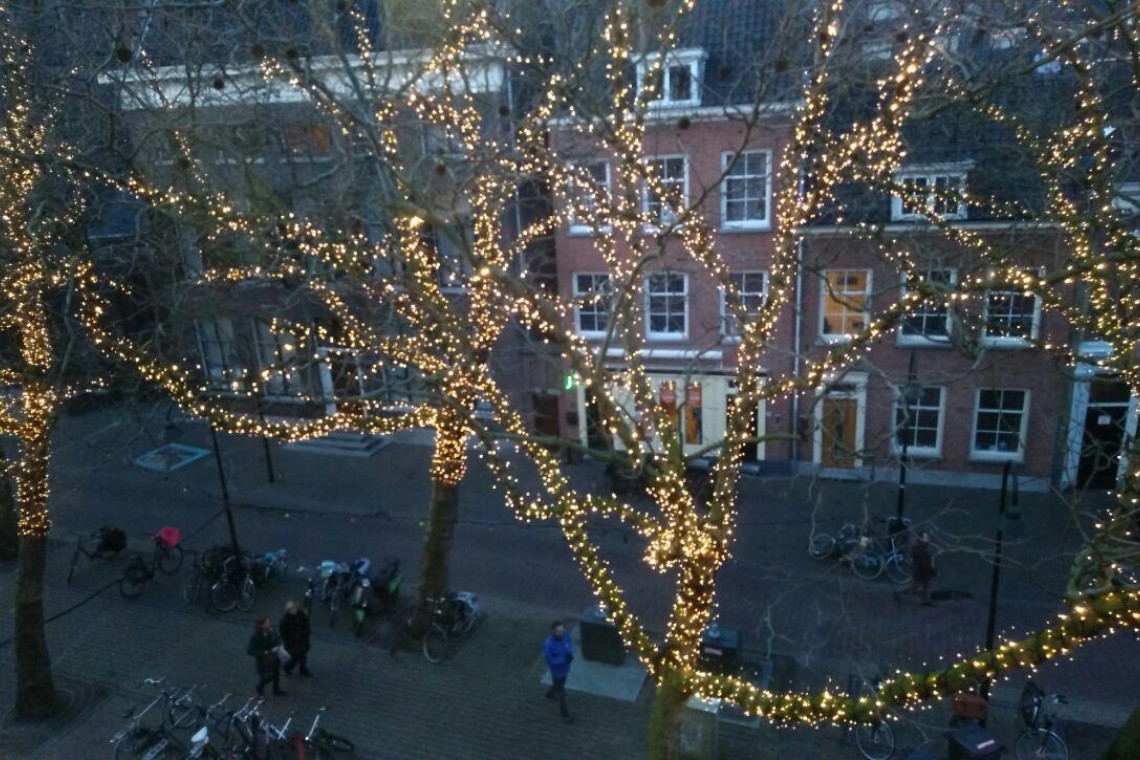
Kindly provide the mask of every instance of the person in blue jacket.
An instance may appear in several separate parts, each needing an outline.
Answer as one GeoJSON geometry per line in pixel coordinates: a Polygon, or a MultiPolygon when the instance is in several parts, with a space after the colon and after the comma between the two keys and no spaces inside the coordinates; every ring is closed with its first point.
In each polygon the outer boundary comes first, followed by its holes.
{"type": "Polygon", "coordinates": [[[574,658],[572,641],[561,620],[555,620],[552,625],[550,632],[543,644],[543,654],[550,671],[553,684],[546,694],[547,699],[558,700],[561,716],[566,723],[573,723],[573,718],[568,709],[566,702],[565,684],[574,658]]]}

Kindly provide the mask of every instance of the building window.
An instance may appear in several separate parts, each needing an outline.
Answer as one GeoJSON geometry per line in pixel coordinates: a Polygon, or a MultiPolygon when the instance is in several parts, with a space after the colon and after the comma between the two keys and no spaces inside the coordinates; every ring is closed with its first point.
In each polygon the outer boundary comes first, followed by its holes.
{"type": "Polygon", "coordinates": [[[232,321],[227,318],[195,320],[196,330],[203,371],[211,389],[225,391],[237,391],[243,389],[245,373],[237,354],[232,321]]]}
{"type": "MultiPolygon", "coordinates": [[[[767,298],[767,272],[762,270],[754,271],[730,273],[730,279],[740,296],[746,314],[750,317],[757,315],[767,298]]],[[[722,321],[722,334],[727,337],[740,336],[738,321],[728,308],[726,291],[722,288],[720,294],[720,306],[722,321]]]]}
{"type": "Polygon", "coordinates": [[[1015,291],[987,291],[984,319],[984,334],[986,343],[993,345],[1012,344],[1021,345],[1037,336],[1040,311],[1038,299],[1033,295],[1015,291]]]}
{"type": "Polygon", "coordinates": [[[661,63],[659,53],[648,53],[637,62],[637,84],[639,93],[649,92],[649,105],[655,107],[700,106],[700,87],[706,54],[702,49],[683,49],[669,52],[661,63]]]}
{"type": "Polygon", "coordinates": [[[667,226],[674,223],[687,203],[688,191],[688,161],[686,156],[673,156],[651,158],[647,160],[647,175],[654,179],[664,195],[659,194],[653,187],[645,186],[643,194],[643,213],[647,215],[651,225],[667,226]]]}
{"type": "MultiPolygon", "coordinates": [[[[899,342],[913,344],[935,342],[948,342],[950,331],[949,309],[944,299],[938,296],[928,296],[915,310],[903,316],[899,324],[899,342]]],[[[944,287],[948,290],[957,282],[957,272],[953,269],[929,269],[922,277],[928,283],[944,287]]],[[[905,284],[902,293],[906,294],[905,284]]]]}
{"type": "Polygon", "coordinates": [[[963,196],[966,184],[966,175],[964,171],[953,172],[935,171],[931,172],[909,172],[896,175],[895,181],[902,193],[892,196],[892,219],[897,221],[921,219],[931,216],[947,219],[966,219],[967,209],[963,196]]]}
{"type": "Polygon", "coordinates": [[[868,311],[871,279],[871,270],[855,269],[841,269],[839,270],[824,270],[824,278],[822,282],[821,336],[827,341],[837,341],[848,340],[855,334],[865,329],[869,321],[868,311]]]}
{"type": "Polygon", "coordinates": [[[568,214],[568,226],[570,234],[589,234],[596,231],[608,231],[610,226],[606,217],[598,219],[599,199],[605,201],[609,198],[611,186],[610,164],[605,161],[597,161],[570,167],[580,173],[583,169],[589,176],[591,186],[584,186],[572,171],[568,185],[570,208],[568,214]]]}
{"type": "Polygon", "coordinates": [[[729,229],[745,229],[766,228],[770,225],[769,214],[771,186],[770,161],[771,152],[765,151],[749,151],[739,154],[725,153],[722,159],[725,172],[721,197],[722,227],[729,229]]]}
{"type": "Polygon", "coordinates": [[[303,394],[301,375],[297,367],[297,354],[294,336],[264,320],[253,319],[256,352],[261,372],[260,378],[265,396],[296,397],[303,394]]]}
{"type": "Polygon", "coordinates": [[[437,282],[443,291],[460,291],[467,287],[470,268],[464,255],[465,249],[471,239],[468,227],[462,224],[449,225],[446,233],[434,227],[424,228],[424,243],[435,252],[438,261],[437,282]]]}
{"type": "Polygon", "coordinates": [[[649,275],[646,279],[646,288],[648,335],[649,339],[685,339],[687,335],[687,276],[680,273],[661,273],[649,275]]]}
{"type": "Polygon", "coordinates": [[[923,456],[938,456],[941,452],[942,430],[943,388],[934,386],[932,387],[914,387],[901,389],[895,405],[895,428],[894,447],[897,452],[902,452],[905,443],[908,455],[923,456]]]}
{"type": "Polygon", "coordinates": [[[1023,455],[1029,392],[1024,390],[992,389],[978,389],[972,455],[982,458],[1020,461],[1023,455]]]}
{"type": "Polygon", "coordinates": [[[573,277],[573,290],[576,325],[579,334],[595,337],[604,336],[609,327],[611,290],[609,275],[605,273],[575,273],[573,277]]]}
{"type": "Polygon", "coordinates": [[[324,157],[330,155],[332,148],[332,140],[329,132],[322,124],[298,124],[285,126],[285,143],[288,154],[295,157],[324,157]]]}

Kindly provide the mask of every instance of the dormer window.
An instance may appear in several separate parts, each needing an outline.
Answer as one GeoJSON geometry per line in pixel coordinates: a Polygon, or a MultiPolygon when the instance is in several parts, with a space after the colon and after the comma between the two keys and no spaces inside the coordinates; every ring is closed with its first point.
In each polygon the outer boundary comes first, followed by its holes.
{"type": "Polygon", "coordinates": [[[664,61],[660,53],[647,53],[637,62],[637,82],[639,95],[648,90],[649,106],[655,107],[700,106],[700,84],[707,55],[702,48],[676,50],[664,55],[664,61]]]}
{"type": "Polygon", "coordinates": [[[896,191],[891,200],[891,217],[893,221],[925,219],[929,216],[945,219],[965,219],[967,215],[967,206],[964,199],[967,167],[959,166],[951,169],[909,170],[895,175],[896,191]]]}

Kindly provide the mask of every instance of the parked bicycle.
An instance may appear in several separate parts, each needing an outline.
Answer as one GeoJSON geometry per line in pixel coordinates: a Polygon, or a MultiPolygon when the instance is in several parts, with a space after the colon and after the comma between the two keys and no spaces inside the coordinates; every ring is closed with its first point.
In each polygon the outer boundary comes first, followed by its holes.
{"type": "Polygon", "coordinates": [[[320,600],[329,610],[329,627],[333,626],[340,608],[351,603],[357,586],[367,579],[372,562],[367,558],[360,558],[350,564],[328,560],[321,562],[318,568],[322,583],[320,593],[320,600]]]}
{"type": "Polygon", "coordinates": [[[267,552],[252,559],[252,578],[257,586],[268,585],[286,574],[288,570],[288,558],[286,549],[282,548],[275,551],[267,552]]]}
{"type": "Polygon", "coordinates": [[[847,523],[835,534],[817,533],[809,539],[808,553],[812,558],[820,561],[837,556],[841,562],[849,565],[856,576],[866,580],[871,580],[879,576],[883,571],[885,562],[883,553],[872,536],[858,530],[852,523],[847,523]]]}
{"type": "Polygon", "coordinates": [[[110,741],[114,747],[115,760],[138,757],[148,760],[165,757],[170,746],[186,749],[172,730],[176,728],[187,728],[192,725],[198,708],[196,686],[185,690],[167,685],[165,679],[147,678],[140,684],[140,688],[153,688],[158,692],[152,701],[140,711],[132,707],[124,716],[128,721],[128,725],[112,737],[110,741]],[[143,719],[148,715],[152,716],[153,723],[145,723],[143,719]]]}
{"type": "Polygon", "coordinates": [[[149,563],[141,554],[133,556],[124,571],[119,583],[119,590],[125,598],[137,598],[143,591],[147,583],[153,580],[158,572],[172,576],[181,567],[183,560],[183,550],[180,545],[181,535],[177,528],[163,527],[151,537],[156,548],[149,563]]]}
{"type": "Polygon", "coordinates": [[[93,561],[97,560],[108,561],[117,557],[127,544],[126,534],[119,527],[103,526],[95,533],[79,537],[70,562],[67,578],[67,584],[71,585],[76,567],[80,556],[84,556],[93,561]],[[93,542],[94,546],[89,549],[88,545],[93,542]]]}
{"type": "MultiPolygon", "coordinates": [[[[451,592],[442,597],[427,599],[430,606],[430,622],[419,641],[425,660],[438,664],[449,657],[455,640],[468,634],[472,631],[479,617],[478,596],[470,592],[451,592]]],[[[393,637],[390,652],[393,656],[407,641],[417,638],[413,635],[414,609],[410,605],[394,619],[393,637]]]]}
{"type": "Polygon", "coordinates": [[[243,612],[248,612],[253,608],[255,601],[255,585],[251,571],[252,559],[247,555],[235,556],[231,554],[222,562],[218,578],[210,588],[210,601],[214,608],[221,612],[229,612],[236,608],[243,612]]]}
{"type": "Polygon", "coordinates": [[[1026,728],[1015,741],[1015,754],[1018,760],[1067,760],[1069,753],[1066,743],[1055,720],[1055,714],[1059,705],[1068,704],[1068,700],[1064,695],[1056,693],[1047,694],[1031,680],[1025,684],[1020,700],[1020,715],[1026,728]]]}
{"type": "MultiPolygon", "coordinates": [[[[853,730],[856,745],[862,755],[868,760],[889,760],[894,754],[896,746],[896,741],[893,729],[885,716],[881,716],[872,723],[862,723],[856,726],[853,730]]],[[[868,693],[873,694],[878,691],[882,680],[877,678],[869,682],[869,688],[864,688],[868,693]]]]}

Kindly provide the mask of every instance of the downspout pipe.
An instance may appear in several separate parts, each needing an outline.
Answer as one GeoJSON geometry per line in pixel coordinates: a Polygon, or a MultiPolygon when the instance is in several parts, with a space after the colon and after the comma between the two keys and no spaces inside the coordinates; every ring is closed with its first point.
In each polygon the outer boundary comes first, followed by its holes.
{"type": "MultiPolygon", "coordinates": [[[[793,377],[799,377],[802,363],[802,351],[801,346],[803,322],[803,282],[804,238],[801,234],[796,243],[796,264],[794,310],[794,336],[793,377]]],[[[793,389],[791,403],[791,419],[789,423],[789,432],[791,436],[791,467],[794,475],[799,457],[799,435],[798,424],[800,409],[798,392],[793,389]]],[[[797,193],[800,199],[804,198],[806,191],[806,167],[800,167],[797,185],[797,193]]]]}

